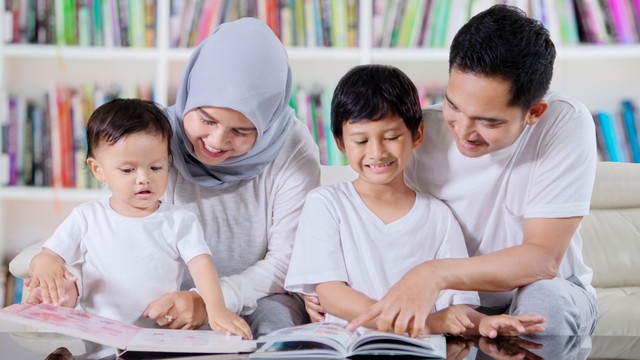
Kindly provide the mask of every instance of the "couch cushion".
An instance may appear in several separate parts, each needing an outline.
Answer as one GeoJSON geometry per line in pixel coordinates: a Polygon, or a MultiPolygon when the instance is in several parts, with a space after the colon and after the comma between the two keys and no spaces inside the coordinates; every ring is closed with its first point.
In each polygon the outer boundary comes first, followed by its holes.
{"type": "Polygon", "coordinates": [[[638,304],[640,304],[640,286],[634,287],[604,288],[597,288],[597,295],[600,314],[594,335],[601,335],[614,336],[618,335],[635,336],[640,336],[640,311],[638,311],[638,304]]]}
{"type": "Polygon", "coordinates": [[[583,239],[583,254],[585,263],[593,269],[594,273],[593,285],[597,288],[604,288],[622,286],[640,286],[640,164],[611,162],[598,162],[597,170],[592,199],[590,214],[584,218],[580,232],[583,239]]]}

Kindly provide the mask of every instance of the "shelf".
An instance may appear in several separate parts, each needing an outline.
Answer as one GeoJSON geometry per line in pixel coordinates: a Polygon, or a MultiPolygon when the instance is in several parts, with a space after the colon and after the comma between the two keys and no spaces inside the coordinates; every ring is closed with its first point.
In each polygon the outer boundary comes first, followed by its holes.
{"type": "Polygon", "coordinates": [[[104,198],[111,194],[107,190],[63,188],[59,189],[53,188],[25,187],[2,187],[0,190],[0,200],[39,201],[59,201],[68,202],[87,201],[104,198]]]}
{"type": "Polygon", "coordinates": [[[153,48],[132,48],[116,47],[110,48],[66,46],[46,45],[37,45],[13,44],[11,45],[4,45],[3,53],[5,58],[9,59],[14,58],[29,58],[52,59],[97,60],[109,60],[113,61],[136,60],[141,60],[156,61],[158,58],[158,50],[153,48]]]}

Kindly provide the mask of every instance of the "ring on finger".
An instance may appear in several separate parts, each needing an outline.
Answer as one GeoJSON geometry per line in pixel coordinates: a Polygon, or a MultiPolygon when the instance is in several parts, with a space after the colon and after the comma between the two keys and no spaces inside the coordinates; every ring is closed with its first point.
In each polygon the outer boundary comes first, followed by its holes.
{"type": "Polygon", "coordinates": [[[166,315],[165,316],[165,320],[168,322],[166,323],[171,323],[174,319],[174,317],[172,315],[168,314],[166,315]]]}

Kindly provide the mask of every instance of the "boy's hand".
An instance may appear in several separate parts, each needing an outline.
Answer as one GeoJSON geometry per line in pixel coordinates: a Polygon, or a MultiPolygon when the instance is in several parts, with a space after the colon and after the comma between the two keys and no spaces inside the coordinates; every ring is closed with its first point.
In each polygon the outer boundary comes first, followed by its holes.
{"type": "Polygon", "coordinates": [[[499,335],[504,336],[517,336],[527,334],[542,332],[544,329],[541,325],[545,321],[543,317],[535,315],[513,315],[501,314],[503,315],[488,316],[481,318],[479,325],[479,331],[480,335],[491,338],[495,338],[499,335]]]}
{"type": "Polygon", "coordinates": [[[250,340],[253,336],[250,328],[246,321],[236,314],[225,308],[221,308],[214,311],[209,312],[209,324],[212,330],[227,335],[233,334],[241,336],[243,339],[250,340]]]}
{"type": "Polygon", "coordinates": [[[63,304],[67,299],[65,287],[65,280],[74,282],[77,280],[75,276],[67,270],[63,259],[52,251],[44,248],[40,253],[35,256],[31,261],[29,270],[31,277],[28,286],[29,291],[32,292],[37,288],[39,291],[39,300],[44,303],[51,303],[57,305],[63,304]]]}
{"type": "Polygon", "coordinates": [[[303,298],[306,310],[310,318],[310,322],[323,322],[325,319],[324,315],[326,312],[321,305],[318,296],[312,296],[304,295],[303,298]]]}
{"type": "Polygon", "coordinates": [[[457,305],[451,305],[451,306],[431,314],[427,319],[427,331],[430,333],[444,333],[457,336],[465,333],[468,329],[472,329],[474,325],[467,313],[465,304],[461,306],[457,305]]]}

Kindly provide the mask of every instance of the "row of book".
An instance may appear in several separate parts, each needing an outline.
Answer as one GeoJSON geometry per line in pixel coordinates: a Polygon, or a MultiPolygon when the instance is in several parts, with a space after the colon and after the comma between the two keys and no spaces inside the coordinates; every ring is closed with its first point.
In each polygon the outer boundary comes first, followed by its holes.
{"type": "MultiPolygon", "coordinates": [[[[549,30],[556,44],[571,45],[582,43],[604,44],[611,43],[640,43],[640,0],[373,0],[372,29],[374,47],[418,47],[443,48],[449,45],[458,29],[474,15],[494,4],[503,3],[520,7],[530,16],[540,20],[549,30]]],[[[172,0],[170,5],[169,40],[171,47],[194,47],[210,34],[217,25],[244,17],[255,17],[265,21],[286,46],[299,47],[358,47],[359,0],[172,0]]],[[[6,33],[4,41],[10,43],[60,44],[87,46],[107,46],[154,47],[156,43],[157,1],[151,0],[5,0],[6,33]]]]}
{"type": "Polygon", "coordinates": [[[12,43],[53,44],[65,45],[119,47],[156,47],[156,0],[5,0],[5,43],[12,43]]]}
{"type": "Polygon", "coordinates": [[[640,114],[638,110],[638,105],[639,104],[627,99],[621,102],[620,107],[617,111],[598,111],[593,114],[596,127],[598,150],[600,159],[604,161],[625,162],[629,162],[640,163],[640,114]]]}
{"type": "Polygon", "coordinates": [[[100,186],[85,165],[87,149],[85,127],[91,112],[100,105],[114,98],[133,97],[150,99],[149,85],[144,84],[135,89],[124,89],[118,85],[107,89],[93,85],[88,85],[83,89],[76,89],[63,86],[56,86],[51,89],[40,99],[29,99],[21,95],[2,94],[2,116],[0,120],[0,185],[79,188],[97,188],[100,186]]]}
{"type": "Polygon", "coordinates": [[[524,10],[530,17],[540,20],[550,32],[555,44],[572,45],[583,43],[603,44],[608,43],[637,43],[640,39],[640,0],[556,0],[552,1],[540,0],[374,0],[373,11],[373,47],[422,47],[437,48],[448,47],[459,28],[477,13],[499,3],[516,6],[524,10]]]}
{"type": "Polygon", "coordinates": [[[219,24],[244,17],[256,17],[266,23],[281,40],[285,46],[308,47],[356,47],[358,43],[358,0],[246,0],[242,1],[232,0],[175,0],[171,2],[170,29],[170,47],[191,47],[200,43],[219,24]]]}

